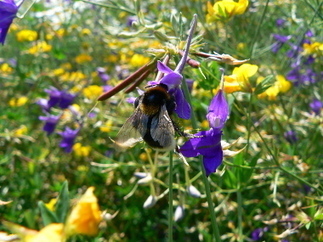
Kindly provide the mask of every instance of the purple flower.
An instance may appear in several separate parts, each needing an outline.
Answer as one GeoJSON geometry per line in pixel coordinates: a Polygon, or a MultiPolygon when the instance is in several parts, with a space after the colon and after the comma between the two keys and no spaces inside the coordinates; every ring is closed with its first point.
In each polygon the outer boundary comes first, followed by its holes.
{"type": "Polygon", "coordinates": [[[318,99],[314,99],[309,105],[312,111],[317,115],[319,115],[321,111],[321,110],[323,107],[323,102],[322,102],[318,99]]]}
{"type": "Polygon", "coordinates": [[[258,228],[253,231],[251,235],[251,239],[254,241],[257,241],[263,238],[264,232],[267,232],[268,231],[268,227],[264,227],[266,228],[258,228]]]}
{"type": "Polygon", "coordinates": [[[39,119],[43,121],[45,121],[45,123],[43,127],[43,130],[48,133],[46,134],[49,135],[54,132],[56,126],[60,118],[60,116],[50,115],[48,116],[40,116],[39,119]]]}
{"type": "Polygon", "coordinates": [[[7,33],[12,22],[15,17],[19,7],[16,4],[13,0],[4,0],[0,1],[0,43],[4,44],[7,33]]]}
{"type": "Polygon", "coordinates": [[[73,130],[68,127],[66,127],[65,130],[66,131],[60,132],[57,133],[62,136],[63,139],[62,140],[60,143],[60,147],[63,148],[66,153],[70,153],[72,150],[74,143],[76,137],[80,129],[73,130]]]}
{"type": "Polygon", "coordinates": [[[292,37],[290,36],[286,36],[277,34],[273,34],[273,38],[277,41],[272,45],[271,49],[273,53],[277,53],[280,50],[284,43],[285,43],[292,37]]]}
{"type": "Polygon", "coordinates": [[[186,157],[195,157],[199,155],[203,155],[203,163],[207,176],[216,171],[222,162],[223,158],[223,153],[221,145],[222,130],[210,128],[210,130],[204,131],[199,132],[194,135],[194,137],[189,140],[180,148],[180,152],[186,157]]]}
{"type": "Polygon", "coordinates": [[[176,105],[175,109],[175,113],[181,118],[185,119],[189,119],[190,117],[191,112],[191,108],[189,104],[186,100],[184,96],[183,92],[180,87],[181,81],[183,77],[182,76],[179,72],[171,70],[170,68],[163,63],[159,61],[158,60],[157,67],[160,72],[167,74],[158,82],[165,85],[168,87],[168,92],[172,95],[174,96],[176,105]]]}
{"type": "Polygon", "coordinates": [[[59,106],[60,108],[64,109],[71,105],[73,102],[76,95],[69,93],[63,90],[62,92],[54,87],[50,87],[50,89],[45,89],[45,93],[46,91],[48,93],[50,97],[48,101],[48,109],[49,109],[55,106],[59,106]]]}
{"type": "Polygon", "coordinates": [[[137,21],[137,16],[129,16],[127,19],[126,25],[129,27],[131,27],[135,21],[136,23],[137,21]]]}
{"type": "Polygon", "coordinates": [[[50,108],[48,104],[48,100],[43,98],[41,98],[37,100],[36,103],[37,104],[41,107],[43,111],[48,112],[49,112],[50,108]]]}
{"type": "Polygon", "coordinates": [[[222,91],[221,88],[212,100],[208,109],[207,120],[209,121],[210,127],[214,128],[215,129],[222,129],[228,117],[229,113],[229,106],[222,91]]]}
{"type": "Polygon", "coordinates": [[[276,20],[276,26],[279,27],[283,27],[285,25],[286,21],[287,20],[283,19],[280,18],[276,20]]]}
{"type": "Polygon", "coordinates": [[[61,91],[60,98],[58,105],[60,108],[64,109],[70,106],[73,102],[76,95],[69,93],[65,91],[61,91]]]}
{"type": "Polygon", "coordinates": [[[110,76],[106,73],[106,69],[102,67],[99,67],[95,70],[97,70],[98,75],[103,83],[106,83],[110,78],[110,76]]]}
{"type": "Polygon", "coordinates": [[[290,143],[293,144],[297,142],[298,140],[296,132],[292,130],[288,130],[290,131],[286,131],[284,134],[285,139],[290,143]]]}

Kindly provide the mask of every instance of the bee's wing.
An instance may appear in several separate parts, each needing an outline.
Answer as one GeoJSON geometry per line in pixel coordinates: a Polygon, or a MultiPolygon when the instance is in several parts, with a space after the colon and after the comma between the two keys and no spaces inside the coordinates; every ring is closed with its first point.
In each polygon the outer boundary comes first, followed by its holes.
{"type": "Polygon", "coordinates": [[[168,113],[165,105],[163,105],[158,116],[156,116],[152,119],[150,132],[153,139],[153,140],[157,141],[164,146],[173,145],[174,141],[175,132],[173,123],[168,113]]]}
{"type": "Polygon", "coordinates": [[[120,148],[125,148],[130,147],[143,140],[141,135],[146,133],[147,129],[148,116],[147,116],[143,113],[139,107],[137,107],[132,115],[127,119],[125,123],[121,128],[117,135],[117,137],[115,143],[120,148]]]}

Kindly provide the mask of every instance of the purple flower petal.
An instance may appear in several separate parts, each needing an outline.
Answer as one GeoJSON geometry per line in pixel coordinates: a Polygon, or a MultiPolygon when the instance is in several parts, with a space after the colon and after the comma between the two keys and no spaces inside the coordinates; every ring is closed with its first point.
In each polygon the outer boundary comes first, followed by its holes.
{"type": "Polygon", "coordinates": [[[60,146],[62,149],[63,147],[65,152],[70,153],[72,150],[74,143],[76,137],[80,130],[80,129],[73,130],[68,127],[66,127],[65,130],[66,131],[60,132],[57,133],[62,136],[63,139],[62,140],[60,143],[60,146]]]}
{"type": "Polygon", "coordinates": [[[176,72],[172,72],[163,77],[160,82],[161,84],[165,84],[168,88],[168,90],[178,87],[181,83],[182,77],[182,75],[176,72]]]}
{"type": "Polygon", "coordinates": [[[18,7],[13,0],[2,0],[4,1],[0,1],[0,43],[4,44],[4,42],[10,26],[13,20],[16,16],[17,10],[18,12],[18,7]]]}
{"type": "Polygon", "coordinates": [[[206,176],[209,176],[210,174],[215,172],[217,168],[221,165],[223,158],[223,151],[221,147],[222,146],[218,146],[214,151],[214,156],[203,156],[203,164],[206,172],[206,176]]]}
{"type": "Polygon", "coordinates": [[[180,88],[176,88],[174,91],[174,96],[176,104],[175,111],[175,112],[180,118],[185,119],[189,119],[191,115],[191,108],[189,104],[186,100],[182,91],[180,88]]]}
{"type": "Polygon", "coordinates": [[[43,127],[43,130],[48,133],[46,134],[49,135],[52,133],[53,133],[60,118],[60,116],[50,115],[48,116],[40,116],[39,119],[43,121],[45,121],[45,123],[43,127]]]}
{"type": "Polygon", "coordinates": [[[229,106],[224,95],[223,91],[220,89],[216,95],[215,95],[210,104],[208,110],[207,118],[211,127],[215,129],[222,129],[229,115],[229,106]]]}
{"type": "Polygon", "coordinates": [[[162,62],[158,61],[157,64],[157,69],[161,72],[167,74],[173,73],[174,71],[162,62]]]}

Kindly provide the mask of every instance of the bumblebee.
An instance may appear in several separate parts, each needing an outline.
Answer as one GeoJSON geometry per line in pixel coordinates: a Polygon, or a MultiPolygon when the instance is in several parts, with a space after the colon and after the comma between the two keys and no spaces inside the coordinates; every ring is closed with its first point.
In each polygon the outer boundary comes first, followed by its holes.
{"type": "Polygon", "coordinates": [[[143,140],[150,146],[155,149],[166,151],[176,149],[175,134],[175,130],[177,130],[172,119],[170,117],[174,111],[176,105],[173,96],[169,94],[167,86],[163,84],[158,84],[156,85],[148,86],[143,94],[136,99],[134,103],[135,111],[127,120],[120,130],[115,143],[122,148],[130,147],[143,140]]]}

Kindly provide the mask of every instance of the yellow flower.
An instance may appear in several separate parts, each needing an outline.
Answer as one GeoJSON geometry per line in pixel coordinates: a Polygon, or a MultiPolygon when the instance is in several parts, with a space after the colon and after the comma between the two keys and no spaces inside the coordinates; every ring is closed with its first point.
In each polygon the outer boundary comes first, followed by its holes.
{"type": "MultiPolygon", "coordinates": [[[[284,76],[280,75],[276,75],[276,80],[272,86],[270,87],[264,92],[258,95],[258,98],[266,98],[269,100],[276,100],[277,95],[280,93],[284,93],[288,91],[292,86],[291,82],[287,81],[284,76]]],[[[259,82],[261,81],[265,78],[260,78],[256,81],[259,82]]]]}
{"type": "Polygon", "coordinates": [[[48,43],[44,41],[40,41],[42,42],[39,42],[34,46],[27,50],[27,53],[35,55],[36,54],[40,53],[47,52],[51,51],[52,47],[51,45],[47,44],[48,43]]]}
{"type": "Polygon", "coordinates": [[[14,136],[18,136],[18,137],[23,135],[27,133],[28,129],[25,125],[21,125],[18,129],[14,130],[14,136]]]}
{"type": "Polygon", "coordinates": [[[58,37],[62,37],[66,35],[67,34],[67,30],[65,29],[58,29],[56,32],[56,33],[58,37]]]}
{"type": "Polygon", "coordinates": [[[0,72],[9,74],[12,73],[13,69],[14,68],[10,67],[8,63],[2,63],[4,64],[0,65],[0,72]]]}
{"type": "Polygon", "coordinates": [[[231,18],[231,17],[235,15],[239,15],[243,14],[246,10],[248,6],[249,2],[248,0],[240,0],[236,2],[232,0],[221,0],[223,1],[218,1],[213,5],[209,2],[207,3],[207,7],[208,13],[206,17],[208,22],[214,21],[217,20],[227,20],[231,18]]]}
{"type": "Polygon", "coordinates": [[[42,229],[34,235],[27,235],[25,239],[22,241],[27,242],[44,242],[42,241],[51,242],[61,242],[65,241],[64,235],[63,233],[64,225],[61,223],[53,223],[48,225],[42,229]]]}
{"type": "Polygon", "coordinates": [[[304,51],[303,52],[304,55],[310,55],[314,54],[323,55],[323,43],[317,42],[315,42],[310,44],[308,43],[304,43],[303,46],[304,51]]]}
{"type": "Polygon", "coordinates": [[[224,76],[224,81],[225,79],[224,86],[224,91],[227,93],[232,93],[238,91],[248,92],[252,92],[252,88],[249,81],[249,78],[256,74],[258,70],[258,66],[256,65],[248,64],[244,64],[239,67],[234,68],[232,75],[228,76],[224,76]]]}
{"type": "Polygon", "coordinates": [[[74,71],[76,72],[71,72],[69,73],[67,72],[60,76],[61,81],[67,81],[78,82],[86,78],[86,75],[83,73],[79,71],[74,71]]]}
{"type": "Polygon", "coordinates": [[[54,69],[53,72],[54,75],[57,76],[63,75],[65,72],[66,71],[62,68],[56,68],[58,69],[54,69]]]}
{"type": "Polygon", "coordinates": [[[84,35],[91,35],[91,33],[92,33],[90,29],[86,28],[84,28],[83,30],[82,28],[81,34],[84,35]]]}
{"type": "Polygon", "coordinates": [[[113,124],[112,120],[110,120],[106,121],[100,128],[100,131],[103,132],[110,132],[111,130],[112,124],[113,124]]]}
{"type": "Polygon", "coordinates": [[[82,146],[81,143],[75,143],[73,147],[73,152],[74,152],[76,156],[83,157],[88,157],[90,153],[91,149],[91,147],[89,146],[82,146]]]}
{"type": "Polygon", "coordinates": [[[17,98],[11,98],[9,101],[9,106],[14,107],[18,107],[22,106],[26,104],[28,100],[28,98],[24,96],[17,98]]]}
{"type": "Polygon", "coordinates": [[[134,67],[140,67],[148,63],[150,59],[150,58],[139,54],[135,54],[131,57],[130,61],[130,65],[132,65],[134,67]]]}
{"type": "Polygon", "coordinates": [[[24,242],[44,242],[42,241],[51,242],[63,242],[65,241],[64,230],[63,232],[64,225],[61,223],[53,223],[48,225],[39,231],[34,230],[21,226],[17,224],[6,221],[3,221],[3,224],[14,233],[18,235],[22,240],[24,242]]]}
{"type": "Polygon", "coordinates": [[[103,87],[96,85],[91,85],[83,89],[83,94],[86,98],[91,99],[95,99],[99,97],[103,92],[103,87]]]}
{"type": "Polygon", "coordinates": [[[92,61],[93,59],[90,55],[86,54],[81,54],[75,57],[75,61],[79,64],[83,64],[83,63],[92,61]]]}
{"type": "Polygon", "coordinates": [[[30,30],[23,30],[19,31],[16,35],[17,39],[19,42],[28,41],[35,41],[37,39],[38,35],[36,31],[30,30]]]}
{"type": "Polygon", "coordinates": [[[80,234],[93,236],[97,234],[99,224],[101,220],[101,211],[99,210],[98,201],[93,192],[95,188],[90,186],[85,193],[80,199],[73,209],[71,213],[68,217],[65,226],[65,231],[67,235],[80,234]]]}

